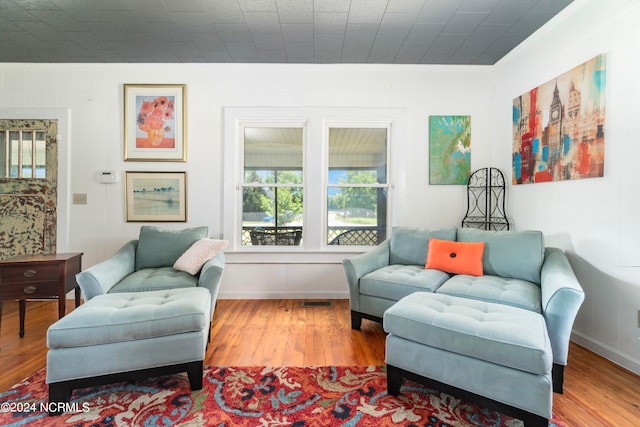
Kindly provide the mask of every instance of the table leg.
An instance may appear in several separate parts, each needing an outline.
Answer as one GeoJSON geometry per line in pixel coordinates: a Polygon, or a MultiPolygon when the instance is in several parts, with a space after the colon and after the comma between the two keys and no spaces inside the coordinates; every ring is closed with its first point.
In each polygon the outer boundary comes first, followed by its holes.
{"type": "Polygon", "coordinates": [[[58,304],[59,318],[60,318],[64,317],[66,308],[66,296],[63,292],[63,294],[58,296],[58,304]]]}
{"type": "Polygon", "coordinates": [[[80,286],[76,286],[74,290],[75,296],[75,305],[76,309],[80,304],[80,301],[81,291],[79,287],[80,286]]]}
{"type": "Polygon", "coordinates": [[[20,326],[19,335],[21,338],[24,337],[25,331],[25,318],[26,304],[26,300],[20,298],[19,303],[19,318],[20,326]]]}

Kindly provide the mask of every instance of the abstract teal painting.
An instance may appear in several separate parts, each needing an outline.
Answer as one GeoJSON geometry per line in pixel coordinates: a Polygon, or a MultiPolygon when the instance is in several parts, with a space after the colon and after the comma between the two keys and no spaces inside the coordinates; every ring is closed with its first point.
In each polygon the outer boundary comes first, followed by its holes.
{"type": "Polygon", "coordinates": [[[471,116],[430,116],[429,125],[429,184],[467,184],[471,169],[471,116]]]}

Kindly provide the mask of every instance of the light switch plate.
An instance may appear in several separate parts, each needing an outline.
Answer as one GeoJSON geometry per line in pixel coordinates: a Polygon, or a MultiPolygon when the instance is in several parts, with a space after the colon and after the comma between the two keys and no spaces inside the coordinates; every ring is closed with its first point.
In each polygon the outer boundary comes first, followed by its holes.
{"type": "Polygon", "coordinates": [[[73,204],[87,204],[87,194],[85,193],[74,193],[73,196],[73,204]]]}

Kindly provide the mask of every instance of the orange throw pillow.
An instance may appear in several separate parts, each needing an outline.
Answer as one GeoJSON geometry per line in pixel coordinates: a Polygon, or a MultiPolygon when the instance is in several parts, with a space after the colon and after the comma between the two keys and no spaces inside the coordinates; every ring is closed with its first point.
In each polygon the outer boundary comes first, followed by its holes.
{"type": "Polygon", "coordinates": [[[464,274],[476,276],[483,276],[483,266],[482,262],[485,244],[484,242],[459,242],[429,238],[428,253],[425,268],[431,269],[435,269],[454,274],[464,274]]]}

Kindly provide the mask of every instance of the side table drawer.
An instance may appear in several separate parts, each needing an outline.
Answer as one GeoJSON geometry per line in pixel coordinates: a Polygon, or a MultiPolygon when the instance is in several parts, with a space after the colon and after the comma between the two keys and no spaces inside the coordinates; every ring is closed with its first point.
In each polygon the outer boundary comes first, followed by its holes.
{"type": "Polygon", "coordinates": [[[59,275],[59,264],[45,264],[43,265],[25,265],[6,267],[0,269],[0,283],[16,283],[39,282],[53,280],[57,280],[59,275]]]}
{"type": "Polygon", "coordinates": [[[4,299],[21,299],[47,297],[53,297],[59,294],[59,283],[46,283],[42,284],[36,283],[26,283],[22,284],[0,285],[0,296],[4,299]]]}

